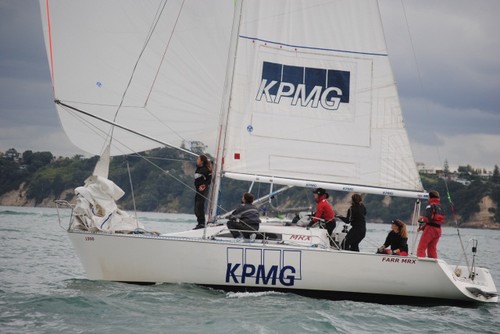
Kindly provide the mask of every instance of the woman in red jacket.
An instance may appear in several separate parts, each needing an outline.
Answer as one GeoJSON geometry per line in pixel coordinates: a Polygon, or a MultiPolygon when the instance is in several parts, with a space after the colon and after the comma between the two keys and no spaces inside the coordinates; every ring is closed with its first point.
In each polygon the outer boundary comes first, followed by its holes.
{"type": "Polygon", "coordinates": [[[419,220],[423,225],[418,229],[424,231],[420,239],[417,249],[417,257],[423,257],[438,258],[437,249],[437,244],[441,235],[441,225],[445,219],[440,203],[439,193],[436,191],[429,191],[429,204],[426,208],[425,215],[420,217],[419,220]]]}
{"type": "Polygon", "coordinates": [[[315,202],[317,203],[315,215],[314,216],[309,224],[309,228],[317,223],[320,223],[320,227],[324,228],[328,231],[328,235],[331,236],[333,231],[336,227],[335,214],[333,209],[331,205],[327,200],[329,198],[329,194],[322,188],[318,188],[313,191],[315,202]]]}

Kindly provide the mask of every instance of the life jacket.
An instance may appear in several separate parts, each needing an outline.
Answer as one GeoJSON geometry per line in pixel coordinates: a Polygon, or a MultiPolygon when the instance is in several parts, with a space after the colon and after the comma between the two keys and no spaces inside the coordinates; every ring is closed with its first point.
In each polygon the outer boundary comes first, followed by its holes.
{"type": "Polygon", "coordinates": [[[430,204],[432,212],[430,219],[427,223],[428,225],[436,227],[441,227],[445,220],[445,216],[443,210],[440,205],[439,201],[431,201],[431,204],[430,204]]]}

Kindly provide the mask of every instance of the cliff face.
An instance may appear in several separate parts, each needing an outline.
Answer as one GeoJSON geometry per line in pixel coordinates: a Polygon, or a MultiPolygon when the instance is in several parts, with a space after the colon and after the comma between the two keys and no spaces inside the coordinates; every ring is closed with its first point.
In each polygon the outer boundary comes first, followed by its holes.
{"type": "Polygon", "coordinates": [[[460,225],[461,227],[476,228],[500,229],[500,224],[495,223],[494,214],[489,210],[492,208],[498,210],[497,205],[490,196],[484,196],[479,203],[480,211],[474,214],[469,221],[465,222],[460,225]]]}
{"type": "MultiPolygon", "coordinates": [[[[11,191],[0,196],[0,206],[9,206],[32,207],[56,207],[54,200],[55,200],[55,196],[50,196],[44,199],[40,204],[36,205],[34,199],[28,199],[26,195],[26,191],[25,183],[23,183],[18,190],[11,191]]],[[[66,196],[72,197],[73,189],[68,189],[61,194],[61,198],[69,198],[66,196]]]]}
{"type": "Polygon", "coordinates": [[[0,196],[0,205],[5,206],[23,206],[34,207],[35,205],[35,201],[33,200],[28,200],[26,196],[25,183],[22,183],[19,189],[17,190],[8,192],[0,196]]]}

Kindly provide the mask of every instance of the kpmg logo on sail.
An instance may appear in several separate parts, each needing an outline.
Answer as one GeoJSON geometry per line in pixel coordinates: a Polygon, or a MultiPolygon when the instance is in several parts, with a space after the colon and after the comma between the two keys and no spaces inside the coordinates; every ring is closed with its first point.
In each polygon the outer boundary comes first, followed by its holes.
{"type": "Polygon", "coordinates": [[[262,78],[259,89],[255,100],[260,101],[264,98],[266,102],[279,104],[285,99],[290,101],[291,105],[304,107],[309,106],[313,108],[321,107],[328,110],[337,110],[341,103],[349,103],[350,72],[337,70],[293,66],[269,62],[263,62],[262,78]]]}

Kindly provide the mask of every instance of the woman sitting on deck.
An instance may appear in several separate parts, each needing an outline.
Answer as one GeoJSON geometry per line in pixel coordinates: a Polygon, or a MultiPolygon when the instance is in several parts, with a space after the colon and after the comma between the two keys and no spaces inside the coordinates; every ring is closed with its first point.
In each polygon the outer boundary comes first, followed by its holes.
{"type": "Polygon", "coordinates": [[[383,245],[377,249],[377,253],[397,255],[404,256],[408,256],[408,248],[407,241],[408,237],[407,235],[406,224],[397,218],[396,220],[392,221],[391,230],[388,235],[383,245]]]}

